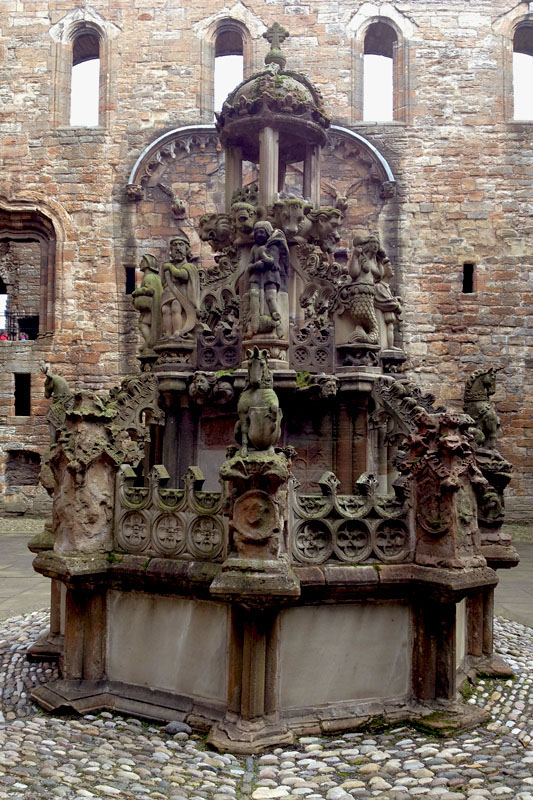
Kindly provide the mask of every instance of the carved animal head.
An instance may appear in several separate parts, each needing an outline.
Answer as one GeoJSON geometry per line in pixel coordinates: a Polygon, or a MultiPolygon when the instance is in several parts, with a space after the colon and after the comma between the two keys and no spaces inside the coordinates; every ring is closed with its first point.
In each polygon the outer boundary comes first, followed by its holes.
{"type": "Polygon", "coordinates": [[[277,200],[272,207],[272,217],[275,226],[283,230],[288,240],[290,240],[301,233],[306,224],[310,225],[307,215],[312,209],[312,204],[307,202],[300,198],[290,197],[277,200]]]}
{"type": "Polygon", "coordinates": [[[268,366],[268,350],[265,349],[261,350],[255,345],[252,349],[247,350],[248,366],[248,373],[247,388],[264,388],[271,387],[273,383],[272,375],[268,366]]]}
{"type": "Polygon", "coordinates": [[[496,389],[496,368],[490,367],[488,368],[479,368],[472,373],[467,380],[465,385],[464,400],[465,404],[471,402],[476,402],[482,400],[488,400],[490,396],[494,394],[496,389]]]}
{"type": "Polygon", "coordinates": [[[236,231],[247,235],[251,234],[256,220],[256,210],[251,204],[244,202],[237,202],[232,204],[231,209],[231,214],[236,231]]]}

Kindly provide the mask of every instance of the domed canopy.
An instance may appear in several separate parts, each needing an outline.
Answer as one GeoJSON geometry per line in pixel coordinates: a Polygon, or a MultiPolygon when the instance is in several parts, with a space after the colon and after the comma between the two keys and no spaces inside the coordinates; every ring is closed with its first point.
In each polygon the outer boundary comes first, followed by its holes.
{"type": "Polygon", "coordinates": [[[324,146],[326,139],[326,132],[330,122],[324,111],[322,98],[318,89],[302,74],[285,69],[285,57],[278,46],[289,34],[276,22],[264,35],[271,44],[271,49],[265,58],[266,69],[249,77],[230,93],[217,117],[217,127],[223,146],[240,146],[246,160],[257,161],[259,152],[258,133],[262,128],[267,127],[284,132],[280,139],[280,156],[286,163],[301,160],[302,144],[324,146]]]}

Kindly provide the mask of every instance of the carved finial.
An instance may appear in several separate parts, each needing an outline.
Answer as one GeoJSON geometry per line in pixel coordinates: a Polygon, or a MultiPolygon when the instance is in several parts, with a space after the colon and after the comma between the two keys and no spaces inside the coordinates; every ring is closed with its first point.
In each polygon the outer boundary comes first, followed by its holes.
{"type": "Polygon", "coordinates": [[[274,22],[272,26],[262,35],[271,44],[271,48],[265,59],[265,64],[277,63],[282,70],[285,66],[287,60],[281,51],[280,46],[286,38],[290,35],[288,31],[281,26],[278,22],[274,22]]]}

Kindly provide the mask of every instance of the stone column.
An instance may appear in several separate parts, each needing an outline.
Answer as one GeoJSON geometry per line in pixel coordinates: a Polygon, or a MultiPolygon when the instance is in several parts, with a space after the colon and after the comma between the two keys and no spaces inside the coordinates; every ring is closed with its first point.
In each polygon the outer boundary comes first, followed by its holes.
{"type": "Polygon", "coordinates": [[[320,147],[317,145],[307,145],[305,148],[303,181],[303,194],[304,198],[309,199],[315,208],[319,208],[320,204],[320,147]]]}
{"type": "Polygon", "coordinates": [[[82,679],[96,681],[105,678],[106,607],[106,593],[91,587],[67,587],[65,625],[65,643],[62,674],[64,679],[82,679]]]}
{"type": "Polygon", "coordinates": [[[225,192],[226,212],[230,213],[233,193],[242,187],[242,149],[237,147],[232,146],[226,148],[225,153],[226,174],[225,183],[225,192]]]}
{"type": "Polygon", "coordinates": [[[260,131],[259,136],[260,153],[259,157],[260,195],[260,203],[265,206],[271,204],[275,199],[277,195],[279,162],[279,132],[269,127],[265,127],[260,131]]]}

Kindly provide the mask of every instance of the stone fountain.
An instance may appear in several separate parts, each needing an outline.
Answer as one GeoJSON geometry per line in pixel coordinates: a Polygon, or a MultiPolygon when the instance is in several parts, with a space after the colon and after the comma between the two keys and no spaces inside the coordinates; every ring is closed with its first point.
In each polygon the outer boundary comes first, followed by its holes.
{"type": "Polygon", "coordinates": [[[492,631],[495,568],[515,565],[518,556],[502,532],[503,492],[512,469],[495,448],[500,424],[491,402],[495,373],[474,373],[465,393],[465,414],[440,408],[402,373],[406,359],[400,344],[401,302],[392,289],[393,267],[375,231],[352,230],[350,253],[339,246],[345,203],[320,206],[321,152],[328,142],[329,121],[319,92],[304,75],[287,70],[281,46],[288,33],[275,24],[267,34],[271,47],[262,69],[229,94],[216,123],[225,158],[225,211],[204,214],[198,235],[213,251],[214,263],[196,263],[187,235],[178,228],[162,265],[151,253],[142,257],[143,280],[132,296],[139,316],[141,370],[106,394],[75,391],[45,366],[51,440],[42,479],[53,495],[52,547],[39,549],[34,568],[52,580],[51,631],[30,649],[30,657],[59,657],[61,678],[35,689],[32,696],[46,709],[91,712],[106,708],[157,720],[183,720],[208,735],[218,749],[246,754],[291,741],[296,734],[333,733],[361,727],[378,718],[387,724],[406,720],[443,734],[480,723],[485,712],[461,703],[460,684],[477,673],[500,675],[510,672],[493,654],[492,631]]]}

